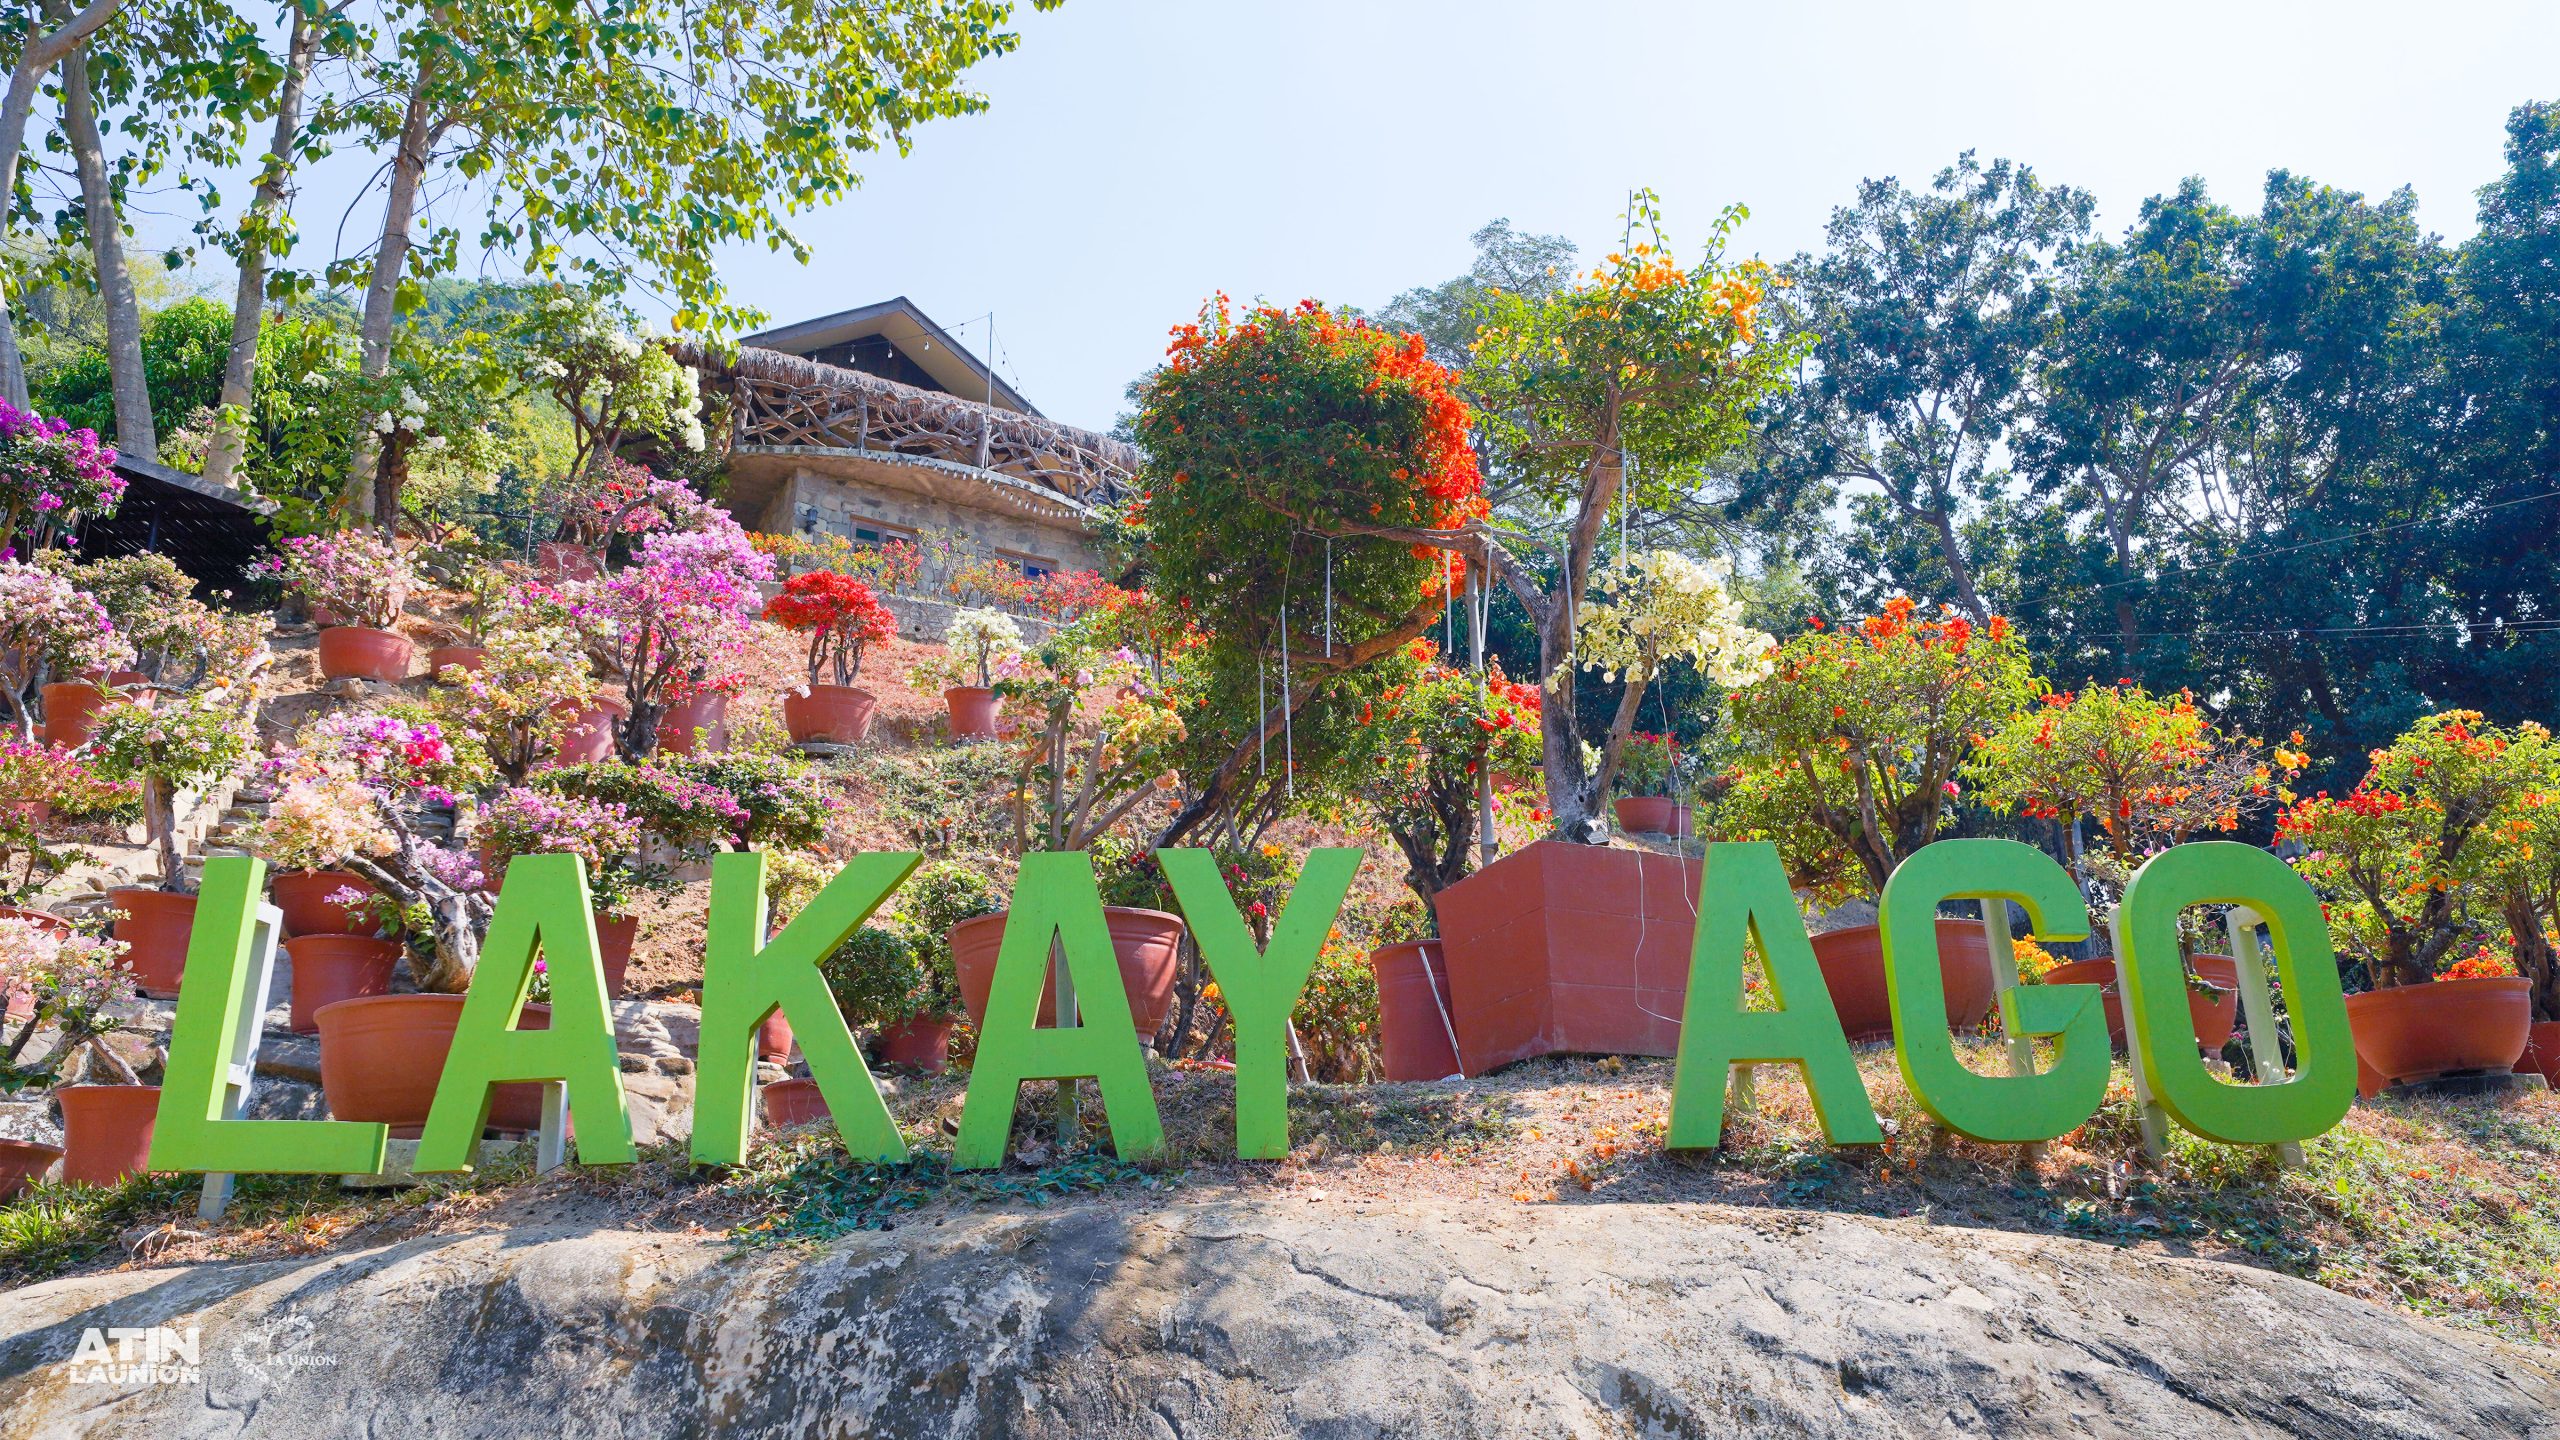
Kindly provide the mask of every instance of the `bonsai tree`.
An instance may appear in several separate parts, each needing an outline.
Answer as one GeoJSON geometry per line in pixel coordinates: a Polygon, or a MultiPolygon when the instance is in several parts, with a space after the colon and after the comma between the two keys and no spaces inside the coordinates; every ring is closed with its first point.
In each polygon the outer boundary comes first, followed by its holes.
{"type": "Polygon", "coordinates": [[[700,529],[718,513],[681,480],[665,477],[608,453],[600,453],[553,492],[559,522],[555,538],[561,543],[585,546],[601,559],[616,537],[634,539],[658,532],[700,529]]]}
{"type": "Polygon", "coordinates": [[[2553,741],[2545,728],[2530,723],[2510,729],[2485,724],[2478,712],[2456,710],[2424,717],[2385,748],[2374,751],[2367,772],[2350,794],[2334,798],[2324,791],[2289,806],[2278,819],[2277,838],[2300,845],[2294,866],[2325,898],[2333,932],[2344,939],[2376,988],[2424,983],[2434,979],[2471,927],[2463,908],[2475,891],[2497,876],[2504,855],[2495,840],[2499,824],[2525,796],[2549,783],[2553,741]]]}
{"type": "Polygon", "coordinates": [[[1102,653],[1082,631],[1069,626],[997,685],[998,694],[1038,717],[1025,731],[1010,798],[1016,851],[1083,851],[1109,832],[1150,796],[1169,792],[1177,783],[1172,752],[1185,733],[1170,695],[1153,686],[1139,657],[1127,649],[1102,653]]]}
{"type": "Polygon", "coordinates": [[[15,1090],[30,1082],[51,1082],[71,1077],[73,1064],[84,1060],[93,1071],[101,1068],[112,1083],[137,1084],[140,1077],[102,1040],[122,1026],[116,1005],[133,994],[134,975],[122,965],[123,944],[19,917],[0,917],[0,994],[14,990],[33,994],[34,1009],[0,1049],[0,1090],[15,1090]],[[47,1023],[56,1027],[56,1038],[40,1069],[21,1069],[21,1059],[38,1030],[47,1023]]]}
{"type": "Polygon", "coordinates": [[[82,517],[103,518],[114,515],[127,484],[114,470],[115,451],[100,444],[94,432],[0,402],[0,546],[8,558],[30,558],[82,517]]]}
{"type": "MultiPolygon", "coordinates": [[[[1769,673],[1775,638],[1744,625],[1741,604],[1724,586],[1732,566],[1721,559],[1702,563],[1673,551],[1651,551],[1598,574],[1583,609],[1576,642],[1581,668],[1601,670],[1604,680],[1623,683],[1619,706],[1601,741],[1595,778],[1596,794],[1609,793],[1647,688],[1671,661],[1687,660],[1724,687],[1744,685],[1769,673]]],[[[1568,671],[1551,676],[1551,688],[1559,693],[1571,688],[1568,671]]]]}
{"type": "Polygon", "coordinates": [[[103,608],[113,626],[134,652],[133,666],[151,681],[175,689],[191,689],[249,640],[250,617],[224,617],[195,599],[195,583],[165,555],[148,552],[81,562],[58,550],[39,555],[37,564],[62,576],[103,608]]]}
{"type": "Polygon", "coordinates": [[[792,577],[764,607],[763,616],[789,630],[810,636],[806,662],[808,684],[818,685],[822,671],[831,674],[834,686],[850,686],[859,676],[866,647],[894,638],[897,621],[864,581],[834,571],[816,570],[792,577]]]}
{"type": "Polygon", "coordinates": [[[397,624],[417,579],[408,561],[385,535],[362,528],[328,534],[289,537],[257,569],[280,580],[287,591],[300,597],[314,612],[325,612],[337,624],[388,630],[397,624]]]}
{"type": "Polygon", "coordinates": [[[500,864],[522,854],[567,853],[579,856],[586,869],[591,898],[598,913],[621,913],[643,890],[663,888],[664,877],[651,872],[638,858],[643,836],[641,822],[622,804],[553,794],[528,787],[509,787],[477,811],[467,838],[481,855],[500,864]]]}
{"type": "Polygon", "coordinates": [[[852,1026],[885,1027],[917,1014],[947,1014],[956,1008],[956,1000],[935,1011],[924,1009],[930,977],[920,955],[924,938],[913,925],[893,913],[864,925],[821,962],[820,968],[841,1013],[852,1026]]]}
{"type": "Polygon", "coordinates": [[[623,680],[630,708],[617,739],[623,758],[636,761],[655,751],[660,718],[668,708],[704,691],[730,693],[744,681],[740,666],[762,607],[759,584],[772,578],[772,562],[749,543],[742,528],[722,513],[712,512],[701,529],[652,533],[643,540],[635,564],[608,576],[572,584],[565,589],[592,655],[610,676],[623,680]]]}
{"type": "Polygon", "coordinates": [[[1431,543],[1481,520],[1487,505],[1467,408],[1448,369],[1432,361],[1421,337],[1396,334],[1313,302],[1236,311],[1222,295],[1174,333],[1164,366],[1144,381],[1135,430],[1148,459],[1140,488],[1114,517],[1123,541],[1150,568],[1149,592],[1175,606],[1195,638],[1184,664],[1202,703],[1183,712],[1194,734],[1195,788],[1156,840],[1171,845],[1204,825],[1235,835],[1279,807],[1273,799],[1324,773],[1371,683],[1349,678],[1399,654],[1411,640],[1442,623],[1474,560],[1431,543]]]}
{"type": "Polygon", "coordinates": [[[1406,862],[1405,882],[1436,923],[1436,895],[1468,874],[1478,833],[1479,778],[1489,771],[1498,779],[1522,779],[1538,773],[1541,695],[1534,687],[1505,680],[1497,668],[1484,677],[1445,665],[1428,640],[1415,640],[1385,676],[1393,681],[1359,710],[1357,743],[1346,758],[1348,808],[1359,821],[1389,837],[1406,862]]]}
{"type": "Polygon", "coordinates": [[[2156,697],[2137,684],[2050,693],[1985,739],[1970,764],[1978,796],[1999,807],[2068,824],[2094,820],[2106,847],[2128,871],[2146,853],[2205,833],[2237,831],[2245,815],[2273,804],[2277,790],[2305,765],[2300,751],[2281,747],[2263,754],[2256,742],[2223,733],[2200,712],[2190,693],[2156,697]]]}
{"type": "Polygon", "coordinates": [[[530,369],[571,422],[575,445],[571,478],[582,477],[600,458],[613,456],[627,439],[651,437],[697,452],[706,447],[698,376],[647,333],[646,327],[632,311],[585,288],[564,286],[518,312],[509,328],[510,338],[530,356],[530,369]]]}
{"type": "Polygon", "coordinates": [[[2560,955],[2555,955],[2554,929],[2560,927],[2560,753],[2547,753],[2543,769],[2510,803],[2494,823],[2487,839],[2498,908],[2515,972],[2533,981],[2534,1019],[2545,1022],[2560,1021],[2560,955]]]}
{"type": "Polygon", "coordinates": [[[1979,629],[1950,610],[1937,619],[1922,618],[1909,598],[1898,597],[1851,629],[1830,630],[1817,621],[1778,652],[1772,673],[1732,694],[1732,783],[1717,808],[1717,822],[1730,837],[1777,841],[1797,885],[1827,898],[1879,893],[1897,865],[1950,824],[1960,787],[1956,777],[1979,737],[2000,730],[2033,700],[2036,687],[2024,646],[2000,616],[1979,629]]]}
{"type": "Polygon", "coordinates": [[[476,672],[448,666],[447,684],[434,691],[429,703],[442,731],[485,755],[488,767],[507,784],[523,784],[537,763],[553,750],[572,718],[596,705],[603,691],[580,635],[570,626],[565,605],[550,617],[520,604],[499,607],[483,640],[484,658],[476,672]]]}
{"type": "Polygon", "coordinates": [[[1686,791],[1694,758],[1681,752],[1674,736],[1640,731],[1632,731],[1624,748],[1615,777],[1615,792],[1624,796],[1675,798],[1686,791]]]}
{"type": "Polygon", "coordinates": [[[986,608],[968,608],[954,613],[943,635],[944,654],[920,659],[909,672],[913,683],[951,687],[974,685],[979,688],[994,688],[1000,672],[1008,663],[1021,659],[1023,639],[1019,623],[1003,612],[986,608]]]}
{"type": "Polygon", "coordinates": [[[99,775],[89,755],[12,738],[0,741],[0,902],[18,904],[40,892],[53,876],[89,857],[75,848],[57,848],[64,827],[94,819],[124,816],[135,806],[138,787],[99,775]]]}
{"type": "Polygon", "coordinates": [[[89,744],[101,776],[138,785],[146,826],[158,849],[161,889],[172,892],[186,891],[184,860],[176,841],[175,799],[182,792],[212,785],[239,772],[254,751],[253,700],[221,690],[206,690],[167,700],[151,710],[129,705],[113,707],[102,716],[89,744]]]}
{"type": "Polygon", "coordinates": [[[67,679],[86,669],[112,669],[130,662],[133,650],[116,632],[106,610],[64,578],[36,566],[0,558],[0,692],[4,692],[20,740],[35,738],[35,714],[27,699],[41,677],[50,674],[67,679]]]}
{"type": "Polygon", "coordinates": [[[654,756],[638,765],[615,761],[545,769],[532,777],[531,788],[555,796],[616,808],[638,824],[644,834],[683,851],[700,853],[741,838],[750,823],[747,809],[727,791],[683,772],[683,757],[654,756]]]}

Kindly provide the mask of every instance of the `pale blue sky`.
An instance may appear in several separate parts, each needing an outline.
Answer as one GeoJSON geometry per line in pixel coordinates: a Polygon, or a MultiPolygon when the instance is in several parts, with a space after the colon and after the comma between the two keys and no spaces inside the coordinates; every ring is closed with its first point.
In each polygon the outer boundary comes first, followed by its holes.
{"type": "MultiPolygon", "coordinates": [[[[1630,184],[1661,191],[1675,238],[1693,239],[1728,201],[1752,207],[1741,248],[1777,259],[1818,242],[1824,219],[1864,175],[1928,176],[1969,146],[2095,191],[2108,226],[2191,172],[2231,203],[2253,205],[2265,171],[2278,165],[2367,193],[2414,185],[2428,226],[2456,238],[2471,230],[2472,192],[2499,172],[2503,116],[2524,99],[2560,97],[2560,6],[2543,3],[2013,3],[1924,1],[1794,4],[1366,0],[1070,0],[1060,12],[1023,15],[1021,51],[973,73],[994,103],[985,115],[924,126],[910,158],[878,157],[860,193],[798,225],[818,254],[807,269],[757,249],[728,266],[736,290],[783,322],[905,292],[977,349],[993,310],[1003,367],[1049,415],[1098,428],[1113,420],[1124,388],[1209,291],[1378,305],[1400,289],[1462,270],[1470,231],[1496,215],[1606,249],[1630,184]]],[[[348,196],[316,179],[301,216],[306,235],[325,246],[348,196]]]]}

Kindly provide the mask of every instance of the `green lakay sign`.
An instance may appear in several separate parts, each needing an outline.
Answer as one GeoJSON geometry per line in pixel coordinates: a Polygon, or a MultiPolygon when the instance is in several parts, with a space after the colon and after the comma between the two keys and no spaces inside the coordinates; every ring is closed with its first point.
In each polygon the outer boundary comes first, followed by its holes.
{"type": "MultiPolygon", "coordinates": [[[[2199,1135],[2230,1144],[2281,1144],[2309,1138],[2338,1123],[2354,1099],[2354,1059],[2334,962],[2317,902],[2291,870],[2252,846],[2198,842],[2159,854],[2134,877],[2117,918],[2117,953],[2137,1085],[2146,1105],[2199,1135]],[[2267,929],[2299,1067],[2275,1083],[2237,1084],[2206,1069],[2192,1041],[2178,917],[2196,905],[2232,906],[2267,929]]],[[[1947,1030],[1937,919],[1950,899],[2022,906],[2040,938],[2081,939],[2090,917],[2067,873],[2037,850],[2006,840],[1947,840],[1918,851],[1887,884],[1879,919],[1901,1071],[1914,1096],[1938,1123],[1977,1140],[2034,1144],[2068,1134],[2099,1108],[2112,1068],[2101,991],[2089,985],[2016,986],[2005,925],[1990,925],[2010,1073],[1982,1074],[1961,1059],[1947,1030]]],[[[634,1153],[583,869],[573,856],[540,854],[512,863],[416,1156],[420,1172],[467,1170],[496,1083],[561,1082],[584,1164],[628,1164],[634,1153]],[[539,955],[551,980],[549,1028],[516,1028],[539,955]]],[[[738,1164],[753,1128],[755,1031],[777,1010],[787,1019],[849,1150],[885,1162],[907,1159],[907,1147],[817,966],[892,896],[922,858],[911,853],[859,855],[769,939],[762,852],[719,855],[711,882],[692,1159],[705,1164],[738,1164]]],[[[1708,845],[1665,1145],[1705,1149],[1719,1143],[1734,1066],[1796,1066],[1832,1143],[1876,1143],[1883,1138],[1774,847],[1760,842],[1708,845]],[[1751,951],[1761,956],[1774,1007],[1747,1008],[1744,977],[1751,951]]],[[[957,1137],[955,1163],[984,1169],[1003,1162],[1020,1085],[1027,1080],[1093,1079],[1116,1152],[1133,1157],[1159,1149],[1163,1133],[1088,857],[1073,853],[1028,856],[1015,891],[957,1137]],[[1084,1023],[1042,1028],[1035,1018],[1054,954],[1072,982],[1084,1023]]],[[[254,1121],[225,1115],[265,869],[262,861],[231,856],[208,861],[149,1161],[155,1171],[371,1173],[384,1165],[387,1127],[347,1121],[254,1121]]],[[[1235,1023],[1238,1155],[1274,1159],[1288,1153],[1286,1025],[1362,859],[1354,848],[1313,851],[1266,944],[1258,944],[1208,851],[1159,851],[1164,872],[1235,1023]]]]}

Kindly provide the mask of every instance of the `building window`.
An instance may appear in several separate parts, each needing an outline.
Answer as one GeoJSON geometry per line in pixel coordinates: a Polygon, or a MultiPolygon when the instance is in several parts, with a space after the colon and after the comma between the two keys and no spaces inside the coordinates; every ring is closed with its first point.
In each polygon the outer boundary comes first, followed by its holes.
{"type": "Polygon", "coordinates": [[[1037,581],[1045,578],[1057,571],[1060,563],[1053,559],[1032,556],[1018,552],[999,550],[997,554],[1000,559],[1019,568],[1026,579],[1037,581]]]}
{"type": "Polygon", "coordinates": [[[918,532],[870,520],[856,520],[849,523],[849,538],[856,547],[878,548],[894,542],[916,545],[920,539],[918,532]]]}

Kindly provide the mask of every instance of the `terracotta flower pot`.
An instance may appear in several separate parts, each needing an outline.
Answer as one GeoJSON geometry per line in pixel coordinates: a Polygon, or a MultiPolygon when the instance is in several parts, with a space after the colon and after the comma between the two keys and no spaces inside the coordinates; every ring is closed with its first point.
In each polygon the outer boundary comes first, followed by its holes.
{"type": "Polygon", "coordinates": [[[610,1000],[622,996],[636,938],[638,921],[636,917],[598,912],[594,916],[600,958],[606,982],[606,998],[610,1000]]]}
{"type": "Polygon", "coordinates": [[[657,731],[657,747],[660,752],[675,755],[724,752],[730,744],[727,717],[729,697],[715,692],[705,692],[670,707],[662,714],[657,731]]]}
{"type": "Polygon", "coordinates": [[[160,1092],[155,1086],[85,1085],[59,1088],[54,1095],[62,1110],[64,1135],[63,1182],[104,1187],[146,1170],[160,1092]]]}
{"type": "Polygon", "coordinates": [[[791,1078],[765,1084],[760,1091],[765,1123],[769,1128],[778,1129],[831,1121],[831,1113],[814,1080],[807,1078],[791,1078]]]}
{"type": "Polygon", "coordinates": [[[2346,1006],[2357,1055],[2386,1086],[2466,1071],[2511,1072],[2525,1051],[2531,1028],[2531,982],[2521,976],[2447,980],[2387,988],[2346,996],[2346,1006]]]}
{"type": "Polygon", "coordinates": [[[282,943],[292,962],[289,1029],[296,1034],[317,1033],[317,1011],[338,1001],[389,994],[402,948],[397,942],[359,935],[322,933],[293,936],[282,943]]]}
{"type": "Polygon", "coordinates": [[[545,578],[556,581],[595,579],[602,572],[595,552],[587,547],[566,542],[548,541],[536,544],[534,551],[534,562],[545,578]]]}
{"type": "MultiPolygon", "coordinates": [[[[1169,1005],[1178,968],[1178,951],[1184,925],[1177,915],[1146,909],[1105,906],[1105,913],[1138,1038],[1143,1043],[1154,1039],[1169,1005]]],[[[951,928],[949,939],[967,1014],[973,1025],[982,1027],[1007,916],[1001,913],[964,921],[951,928]]],[[[1036,1024],[1054,1025],[1054,996],[1045,985],[1036,1024]]]]}
{"type": "Polygon", "coordinates": [[[414,653],[413,642],[393,631],[344,624],[320,631],[318,654],[322,674],[330,680],[356,678],[395,684],[407,678],[414,653]]]}
{"type": "Polygon", "coordinates": [[[108,891],[110,908],[124,913],[112,923],[112,937],[129,946],[122,962],[132,970],[144,995],[167,1000],[178,995],[196,909],[197,896],[151,889],[125,888],[108,891]]]}
{"type": "Polygon", "coordinates": [[[1378,987],[1380,1048],[1385,1076],[1389,1081],[1430,1081],[1460,1073],[1461,1066],[1454,1045],[1454,1019],[1450,1006],[1442,942],[1437,939],[1386,945],[1371,952],[1370,959],[1378,987]]]}
{"type": "Polygon", "coordinates": [[[954,739],[991,739],[997,736],[998,698],[992,688],[963,686],[946,689],[944,693],[949,714],[950,732],[954,739]]]}
{"type": "Polygon", "coordinates": [[[595,705],[580,709],[566,709],[569,718],[558,739],[551,764],[562,766],[611,760],[616,753],[615,732],[629,712],[627,704],[611,697],[603,697],[595,705]]]}
{"type": "Polygon", "coordinates": [[[1690,838],[1694,832],[1691,807],[1666,797],[1623,797],[1614,801],[1614,809],[1622,831],[1665,835],[1683,839],[1690,838]]]}
{"type": "MultiPolygon", "coordinates": [[[[1811,936],[1813,949],[1846,1035],[1854,1043],[1891,1040],[1893,1033],[1892,1013],[1882,962],[1880,930],[1875,926],[1859,926],[1811,936]]],[[[1938,919],[1937,936],[1946,996],[1946,1022],[1951,1030],[1963,1034],[1980,1026],[1996,999],[1987,938],[1978,920],[1938,919]]]]}
{"type": "MultiPolygon", "coordinates": [[[[2228,1041],[2236,1023],[2239,1003],[2237,962],[2225,956],[2195,956],[2191,962],[2196,974],[2216,988],[2210,997],[2189,989],[2188,996],[2191,1018],[2200,1049],[2207,1053],[2219,1052],[2228,1041]]],[[[2126,1041],[2116,962],[2108,956],[2085,960],[2064,962],[2047,971],[2042,982],[2049,985],[2089,984],[2107,987],[2103,1002],[2111,1042],[2120,1050],[2126,1041]]]]}
{"type": "Polygon", "coordinates": [[[794,1032],[783,1012],[777,1008],[759,1027],[756,1043],[757,1058],[779,1062],[786,1060],[791,1053],[795,1042],[794,1032]]]}
{"type": "Polygon", "coordinates": [[[70,750],[85,744],[94,732],[101,713],[115,703],[141,703],[133,697],[115,698],[97,685],[86,681],[48,683],[40,688],[44,720],[41,729],[43,741],[57,749],[70,750]]]}
{"type": "MultiPolygon", "coordinates": [[[[343,1000],[317,1010],[322,1086],[332,1118],[387,1124],[396,1138],[417,1138],[428,1117],[466,997],[460,995],[404,993],[343,1000]]],[[[494,1086],[488,1117],[489,1129],[522,1133],[540,1128],[542,1085],[529,1082],[494,1086]]],[[[519,1022],[520,1029],[548,1029],[550,1007],[528,1003],[519,1022]]]]}
{"type": "Polygon", "coordinates": [[[279,872],[270,879],[269,896],[281,910],[285,936],[371,934],[379,925],[366,906],[333,904],[327,897],[340,890],[351,888],[363,891],[368,896],[379,896],[378,888],[351,871],[321,870],[279,872]]]}
{"type": "Polygon", "coordinates": [[[2560,1090],[2560,1021],[2535,1023],[2529,1027],[2527,1047],[2514,1068],[2516,1073],[2539,1073],[2553,1090],[2560,1090]]]}
{"type": "Polygon", "coordinates": [[[426,666],[428,673],[440,683],[445,683],[445,671],[450,667],[457,667],[475,677],[485,669],[487,654],[486,647],[475,645],[448,645],[431,648],[427,653],[426,666]]]}
{"type": "Polygon", "coordinates": [[[10,1199],[28,1184],[41,1178],[65,1152],[59,1147],[28,1140],[0,1139],[0,1203],[10,1199]]]}
{"type": "Polygon", "coordinates": [[[794,743],[860,744],[866,739],[877,705],[876,695],[853,686],[813,685],[784,694],[781,707],[785,724],[794,743]]]}
{"type": "Polygon", "coordinates": [[[957,1021],[953,1016],[913,1016],[879,1028],[876,1037],[876,1051],[880,1061],[934,1074],[944,1073],[947,1063],[950,1038],[957,1021]]]}

